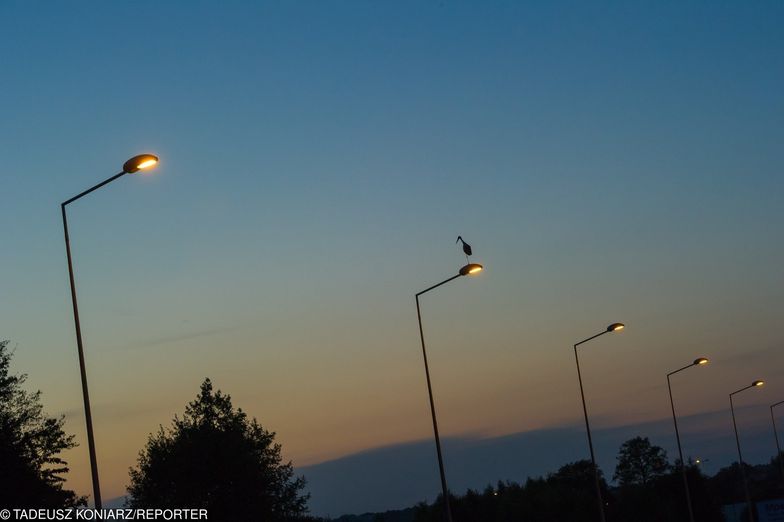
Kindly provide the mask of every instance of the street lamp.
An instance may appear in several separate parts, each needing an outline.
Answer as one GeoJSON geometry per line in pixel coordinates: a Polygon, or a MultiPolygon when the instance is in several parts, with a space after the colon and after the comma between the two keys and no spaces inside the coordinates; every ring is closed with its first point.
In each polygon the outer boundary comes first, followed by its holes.
{"type": "Polygon", "coordinates": [[[667,374],[668,387],[677,442],[686,495],[687,504],[689,513],[690,521],[694,522],[694,517],[689,488],[685,464],[680,439],[671,386],[670,379],[671,376],[679,372],[692,367],[705,365],[709,362],[707,358],[701,357],[696,359],[690,364],[667,374]]]}
{"type": "Polygon", "coordinates": [[[420,336],[430,405],[439,469],[447,522],[452,522],[452,518],[441,447],[431,382],[423,332],[419,298],[420,296],[453,280],[462,276],[475,275],[483,270],[483,266],[475,263],[469,263],[461,268],[457,274],[443,281],[420,292],[415,295],[420,336]]]}
{"type": "Polygon", "coordinates": [[[777,453],[776,458],[778,459],[783,481],[784,479],[784,457],[782,454],[779,442],[775,420],[773,412],[774,407],[779,405],[784,404],[784,401],[780,401],[770,406],[771,418],[773,426],[775,441],[776,441],[777,453]]]}
{"type": "Polygon", "coordinates": [[[733,423],[739,459],[739,463],[746,501],[749,521],[754,522],[753,508],[750,497],[742,456],[734,410],[733,399],[733,395],[740,393],[751,388],[760,387],[764,385],[764,381],[760,380],[755,380],[749,385],[734,392],[729,395],[729,398],[733,423]]]}
{"type": "Polygon", "coordinates": [[[100,510],[102,506],[91,413],[80,323],[76,293],[71,251],[66,212],[66,206],[71,203],[107,184],[125,175],[154,167],[158,162],[158,157],[148,154],[142,154],[134,157],[125,162],[121,172],[86,190],[62,203],[61,208],[69,274],[70,286],[81,378],[89,452],[95,508],[100,510]]]}
{"type": "Polygon", "coordinates": [[[608,333],[622,330],[626,326],[622,323],[612,323],[603,331],[575,344],[574,345],[574,351],[577,368],[578,377],[585,420],[587,436],[588,440],[592,464],[594,469],[594,474],[597,497],[601,522],[605,522],[604,502],[602,498],[599,475],[599,470],[595,458],[585,399],[581,376],[577,347],[582,344],[608,333]]]}

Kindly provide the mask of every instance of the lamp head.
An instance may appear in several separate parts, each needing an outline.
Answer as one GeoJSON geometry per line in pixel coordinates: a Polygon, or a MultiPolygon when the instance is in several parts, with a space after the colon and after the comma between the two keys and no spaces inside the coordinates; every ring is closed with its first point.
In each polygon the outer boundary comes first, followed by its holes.
{"type": "Polygon", "coordinates": [[[483,265],[475,263],[471,263],[462,267],[458,273],[462,276],[471,275],[475,275],[483,270],[483,265]]]}
{"type": "Polygon", "coordinates": [[[619,331],[625,328],[625,325],[622,323],[613,323],[607,327],[607,332],[610,332],[619,331]]]}
{"type": "Polygon", "coordinates": [[[756,387],[760,387],[764,385],[764,381],[762,380],[757,380],[752,383],[752,386],[756,387]]]}
{"type": "Polygon", "coordinates": [[[700,358],[695,359],[693,363],[695,365],[704,365],[708,363],[709,361],[708,359],[704,357],[700,357],[700,358]]]}
{"type": "Polygon", "coordinates": [[[126,173],[134,173],[138,171],[151,168],[157,165],[159,161],[158,157],[150,154],[142,154],[133,157],[125,162],[123,166],[123,171],[126,173]]]}

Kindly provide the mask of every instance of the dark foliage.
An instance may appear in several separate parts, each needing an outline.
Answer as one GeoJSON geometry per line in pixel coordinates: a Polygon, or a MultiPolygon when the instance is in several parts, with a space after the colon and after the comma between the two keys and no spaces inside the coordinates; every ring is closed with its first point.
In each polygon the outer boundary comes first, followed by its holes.
{"type": "Polygon", "coordinates": [[[182,419],[175,417],[171,428],[167,430],[162,427],[156,434],[151,434],[145,447],[138,457],[138,467],[130,469],[129,507],[171,508],[176,507],[207,508],[210,520],[234,522],[263,520],[269,522],[305,520],[307,496],[301,493],[305,483],[304,478],[294,476],[292,464],[282,462],[280,445],[273,442],[275,433],[264,430],[255,419],[249,420],[242,410],[233,408],[230,396],[214,391],[210,380],[206,378],[196,399],[187,406],[182,419]]]}
{"type": "Polygon", "coordinates": [[[368,513],[360,515],[344,515],[332,520],[332,522],[414,522],[416,508],[410,508],[402,510],[393,510],[382,513],[368,513]]]}
{"type": "Polygon", "coordinates": [[[621,488],[637,486],[647,487],[666,474],[670,468],[666,453],[661,447],[652,445],[647,437],[635,437],[623,443],[619,451],[618,462],[613,478],[621,488]]]}
{"type": "MultiPolygon", "coordinates": [[[[583,460],[562,467],[556,472],[545,477],[529,478],[522,484],[510,482],[489,486],[482,492],[470,490],[463,496],[452,496],[450,504],[455,522],[515,522],[520,520],[542,522],[594,522],[599,518],[591,461],[583,460]]],[[[646,438],[637,437],[622,444],[619,453],[619,467],[615,474],[617,480],[623,478],[623,484],[610,489],[602,478],[601,483],[608,522],[689,522],[680,461],[670,466],[663,450],[650,444],[646,438]]],[[[702,474],[699,467],[690,462],[685,466],[696,520],[703,522],[724,522],[720,505],[744,501],[738,465],[734,464],[710,478],[702,474]]],[[[756,501],[780,497],[782,492],[782,479],[778,460],[774,458],[770,465],[747,467],[752,499],[756,501]]],[[[415,522],[442,522],[443,503],[440,496],[433,505],[421,504],[416,507],[415,522]]]]}
{"type": "MultiPolygon", "coordinates": [[[[592,462],[583,460],[562,466],[558,471],[545,478],[529,478],[523,485],[511,482],[500,482],[494,487],[488,486],[482,493],[470,490],[462,497],[451,497],[451,507],[455,521],[481,521],[493,522],[527,520],[546,522],[566,521],[573,522],[596,522],[597,508],[592,462]]],[[[440,521],[443,508],[441,497],[432,505],[420,504],[417,508],[416,522],[440,521]]],[[[602,476],[600,483],[606,500],[610,500],[612,495],[602,476]]]]}
{"type": "Polygon", "coordinates": [[[63,418],[47,417],[43,411],[40,391],[30,393],[21,388],[27,378],[26,374],[14,375],[10,373],[11,354],[8,350],[8,341],[0,341],[0,506],[49,508],[85,505],[85,498],[76,496],[74,492],[63,488],[64,474],[68,472],[67,463],[58,456],[63,450],[75,447],[72,436],[66,435],[63,429],[63,418]]]}

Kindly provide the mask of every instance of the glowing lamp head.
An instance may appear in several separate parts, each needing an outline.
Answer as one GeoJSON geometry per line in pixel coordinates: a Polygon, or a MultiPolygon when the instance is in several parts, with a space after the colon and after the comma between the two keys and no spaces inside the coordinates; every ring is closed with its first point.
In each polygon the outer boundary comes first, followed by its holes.
{"type": "Polygon", "coordinates": [[[613,332],[623,330],[626,326],[622,323],[613,323],[607,327],[607,331],[609,332],[613,332]]]}
{"type": "Polygon", "coordinates": [[[764,385],[764,381],[762,380],[757,380],[752,383],[752,386],[756,387],[760,387],[764,385]]]}
{"type": "Polygon", "coordinates": [[[473,275],[477,274],[483,270],[483,266],[480,264],[472,263],[464,266],[460,269],[459,274],[463,276],[469,275],[473,275]]]}
{"type": "Polygon", "coordinates": [[[134,173],[140,170],[150,169],[158,164],[159,160],[156,156],[149,154],[141,154],[133,157],[124,163],[123,167],[123,171],[127,173],[134,173]]]}
{"type": "Polygon", "coordinates": [[[702,357],[695,359],[693,363],[695,365],[704,365],[708,363],[710,361],[706,358],[702,357]]]}

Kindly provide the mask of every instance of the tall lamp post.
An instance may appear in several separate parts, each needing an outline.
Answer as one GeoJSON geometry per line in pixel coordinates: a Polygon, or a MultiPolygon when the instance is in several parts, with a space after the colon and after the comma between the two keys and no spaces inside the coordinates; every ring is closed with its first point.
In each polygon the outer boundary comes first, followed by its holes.
{"type": "Polygon", "coordinates": [[[596,463],[586,405],[581,376],[577,347],[596,338],[608,333],[622,330],[626,326],[621,323],[613,323],[603,331],[579,342],[574,345],[574,351],[583,408],[588,441],[591,459],[594,471],[595,484],[601,522],[605,522],[604,502],[602,497],[598,467],[596,463]]]}
{"type": "Polygon", "coordinates": [[[744,464],[742,456],[734,410],[733,399],[733,395],[740,393],[751,388],[760,387],[764,385],[764,381],[760,380],[756,380],[750,385],[731,393],[729,397],[734,430],[739,458],[739,463],[746,501],[747,506],[748,518],[750,522],[754,522],[753,508],[749,492],[747,480],[744,468],[744,464]]]}
{"type": "Polygon", "coordinates": [[[773,409],[777,406],[784,404],[784,401],[780,401],[770,406],[771,417],[774,433],[775,443],[776,441],[777,453],[776,457],[778,460],[783,481],[784,479],[784,457],[781,451],[774,414],[773,409]]]}
{"type": "Polygon", "coordinates": [[[469,263],[461,268],[457,274],[416,294],[415,297],[416,302],[420,336],[424,362],[431,414],[433,426],[440,476],[442,490],[445,508],[445,514],[447,522],[452,522],[452,518],[441,447],[431,382],[423,332],[419,298],[420,296],[445,284],[459,277],[464,276],[477,274],[483,270],[483,266],[475,263],[469,263]]]}
{"type": "Polygon", "coordinates": [[[667,374],[667,379],[669,395],[671,405],[676,437],[681,465],[682,472],[690,521],[695,522],[686,469],[679,433],[672,392],[670,378],[673,375],[686,369],[707,364],[709,362],[707,358],[701,357],[696,359],[690,364],[667,374]]]}
{"type": "Polygon", "coordinates": [[[121,172],[63,202],[61,208],[67,257],[74,320],[84,404],[88,446],[91,468],[94,501],[96,509],[102,509],[102,504],[91,413],[80,322],[78,308],[70,243],[66,212],[67,205],[125,175],[154,167],[158,162],[158,157],[148,154],[143,154],[134,157],[125,162],[121,172]]]}

